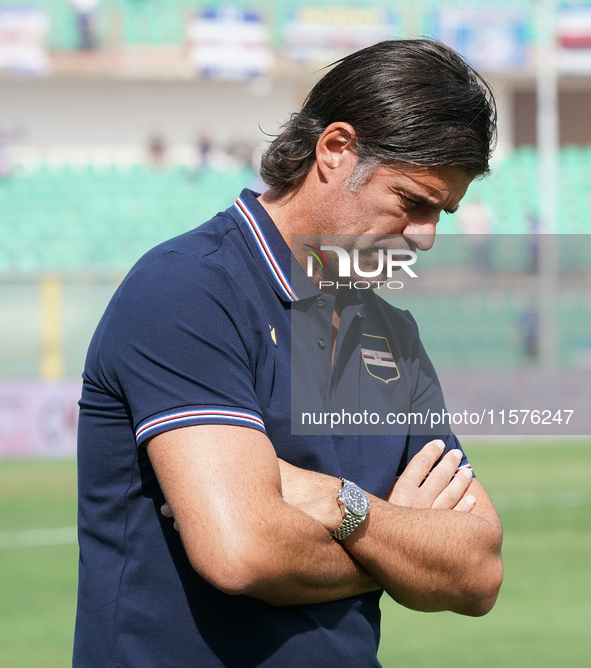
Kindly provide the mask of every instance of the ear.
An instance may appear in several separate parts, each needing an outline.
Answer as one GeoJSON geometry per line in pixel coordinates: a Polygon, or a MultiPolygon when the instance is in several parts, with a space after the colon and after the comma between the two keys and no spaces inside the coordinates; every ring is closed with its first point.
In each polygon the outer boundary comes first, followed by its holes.
{"type": "Polygon", "coordinates": [[[350,124],[343,122],[334,122],[327,127],[317,142],[316,151],[316,165],[323,181],[328,182],[336,176],[342,177],[345,172],[347,177],[357,161],[357,155],[354,149],[355,130],[350,124]]]}

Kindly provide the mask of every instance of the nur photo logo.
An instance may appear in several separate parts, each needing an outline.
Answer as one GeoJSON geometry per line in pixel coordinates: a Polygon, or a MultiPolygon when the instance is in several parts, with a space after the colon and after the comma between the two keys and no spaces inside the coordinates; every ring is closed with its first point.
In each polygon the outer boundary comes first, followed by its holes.
{"type": "MultiPolygon", "coordinates": [[[[308,254],[306,273],[309,278],[313,278],[316,270],[315,261],[323,273],[326,268],[334,269],[324,252],[336,253],[338,263],[337,278],[377,279],[379,277],[392,278],[393,272],[402,270],[412,278],[417,278],[417,274],[409,267],[417,261],[417,254],[409,249],[386,248],[364,249],[362,259],[360,257],[360,249],[356,248],[351,253],[340,246],[322,246],[318,248],[309,244],[303,244],[302,248],[308,254]],[[375,255],[375,265],[371,268],[367,267],[368,255],[373,259],[375,255]]],[[[318,285],[319,289],[334,287],[339,288],[344,287],[360,289],[374,289],[384,287],[391,289],[401,289],[403,285],[402,281],[381,280],[357,280],[345,282],[326,280],[319,280],[318,285]]]]}

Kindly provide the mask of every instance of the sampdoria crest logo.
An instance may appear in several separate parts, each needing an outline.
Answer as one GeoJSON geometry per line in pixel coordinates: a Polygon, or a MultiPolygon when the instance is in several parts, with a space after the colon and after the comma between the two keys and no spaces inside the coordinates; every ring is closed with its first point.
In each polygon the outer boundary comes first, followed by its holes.
{"type": "Polygon", "coordinates": [[[367,371],[372,376],[381,380],[386,383],[400,378],[400,373],[395,361],[387,339],[386,337],[367,334],[363,333],[362,340],[361,355],[367,371]]]}

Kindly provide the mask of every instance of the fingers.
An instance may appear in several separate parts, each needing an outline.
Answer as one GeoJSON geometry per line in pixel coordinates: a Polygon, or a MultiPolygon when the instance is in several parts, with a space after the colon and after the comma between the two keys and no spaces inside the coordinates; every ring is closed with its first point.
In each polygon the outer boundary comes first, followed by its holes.
{"type": "Polygon", "coordinates": [[[475,507],[476,501],[475,497],[471,495],[467,495],[460,500],[453,509],[458,511],[469,512],[475,507]]]}
{"type": "Polygon", "coordinates": [[[465,495],[471,483],[473,475],[471,470],[467,469],[461,469],[437,497],[434,501],[432,506],[433,508],[444,509],[471,510],[475,502],[475,498],[471,497],[474,501],[470,506],[470,502],[465,495]]]}
{"type": "Polygon", "coordinates": [[[422,491],[432,503],[449,485],[461,462],[463,457],[462,451],[458,449],[454,449],[447,453],[439,463],[432,469],[421,488],[422,491]]]}
{"type": "Polygon", "coordinates": [[[445,445],[442,440],[437,439],[426,444],[411,460],[397,482],[398,486],[407,484],[414,488],[419,487],[435,463],[442,455],[445,445]]]}
{"type": "MultiPolygon", "coordinates": [[[[457,449],[450,451],[435,465],[441,455],[444,445],[443,441],[437,440],[429,443],[414,457],[396,483],[388,499],[391,502],[400,505],[429,508],[450,509],[455,508],[466,493],[472,478],[472,472],[464,470],[455,475],[463,458],[462,450],[457,449]]],[[[467,511],[469,503],[464,501],[458,509],[467,511]]]]}
{"type": "Polygon", "coordinates": [[[160,507],[161,514],[165,517],[169,518],[173,518],[173,513],[168,502],[166,502],[160,507]]]}
{"type": "MultiPolygon", "coordinates": [[[[161,506],[160,510],[162,515],[167,518],[174,519],[174,516],[171,508],[167,501],[161,506]]],[[[173,526],[174,528],[178,533],[179,529],[178,525],[175,519],[173,526]]]]}
{"type": "Polygon", "coordinates": [[[396,482],[388,498],[388,502],[407,507],[445,509],[453,509],[469,513],[474,507],[476,502],[475,496],[467,495],[473,476],[471,469],[457,470],[464,456],[460,449],[451,450],[435,465],[444,450],[444,443],[440,439],[429,443],[412,459],[403,473],[396,482]]]}

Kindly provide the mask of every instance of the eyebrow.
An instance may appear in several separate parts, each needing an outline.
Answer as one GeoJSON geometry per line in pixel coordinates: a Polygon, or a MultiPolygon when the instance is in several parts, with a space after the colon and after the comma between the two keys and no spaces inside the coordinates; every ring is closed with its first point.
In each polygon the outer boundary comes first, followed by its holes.
{"type": "Polygon", "coordinates": [[[428,198],[417,194],[403,188],[398,192],[409,199],[414,200],[423,204],[433,209],[442,210],[449,214],[453,214],[458,211],[459,205],[455,207],[446,209],[441,209],[440,205],[436,202],[434,202],[428,198]]]}

